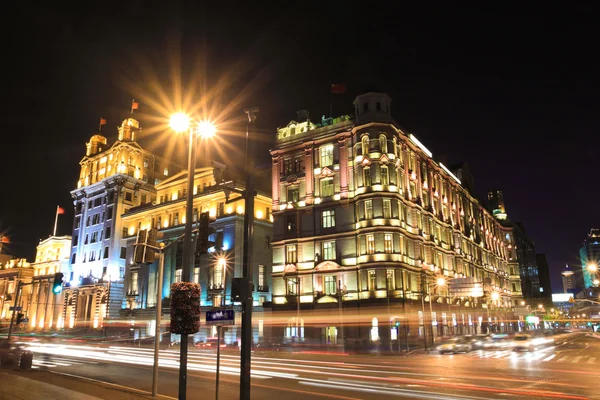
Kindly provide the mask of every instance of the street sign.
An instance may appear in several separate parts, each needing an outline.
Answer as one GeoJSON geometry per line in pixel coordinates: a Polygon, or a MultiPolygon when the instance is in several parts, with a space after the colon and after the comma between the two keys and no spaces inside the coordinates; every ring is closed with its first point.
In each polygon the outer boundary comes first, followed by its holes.
{"type": "Polygon", "coordinates": [[[222,309],[220,310],[206,311],[206,325],[234,325],[235,321],[235,313],[233,309],[222,309]]]}
{"type": "Polygon", "coordinates": [[[9,309],[9,311],[20,311],[22,310],[22,306],[11,306],[9,309]]]}

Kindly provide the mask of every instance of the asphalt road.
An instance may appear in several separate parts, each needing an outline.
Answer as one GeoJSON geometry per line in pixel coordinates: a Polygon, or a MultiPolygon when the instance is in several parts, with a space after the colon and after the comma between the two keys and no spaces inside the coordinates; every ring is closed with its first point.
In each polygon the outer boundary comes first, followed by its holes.
{"type": "MultiPolygon", "coordinates": [[[[600,399],[600,368],[600,336],[589,336],[584,332],[556,337],[548,347],[534,352],[516,353],[509,351],[475,351],[470,353],[453,355],[423,354],[375,356],[371,355],[354,356],[350,355],[279,353],[254,353],[252,360],[252,399],[286,398],[284,400],[307,399],[366,399],[400,397],[412,399],[600,399]]],[[[34,352],[34,367],[54,372],[93,379],[147,391],[151,391],[153,354],[152,349],[129,347],[55,344],[28,344],[34,352]]],[[[209,399],[215,397],[215,351],[190,349],[188,369],[188,399],[209,399]]],[[[239,399],[239,355],[222,351],[219,399],[239,399]]],[[[159,394],[178,398],[178,350],[163,350],[160,355],[159,394]]]]}

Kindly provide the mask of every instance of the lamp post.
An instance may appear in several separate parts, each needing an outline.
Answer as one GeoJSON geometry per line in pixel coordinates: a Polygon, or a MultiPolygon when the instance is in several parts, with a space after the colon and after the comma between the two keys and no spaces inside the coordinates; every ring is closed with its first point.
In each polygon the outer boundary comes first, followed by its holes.
{"type": "MultiPolygon", "coordinates": [[[[182,113],[177,113],[172,116],[170,122],[171,128],[175,131],[181,133],[189,130],[188,163],[186,203],[186,218],[184,230],[183,249],[182,282],[191,282],[193,270],[193,257],[195,246],[192,236],[193,202],[193,194],[196,159],[195,152],[197,135],[207,139],[215,134],[215,130],[214,126],[205,121],[198,123],[196,127],[190,124],[190,118],[186,115],[182,113]]],[[[178,395],[179,400],[186,400],[187,370],[188,335],[182,333],[180,341],[179,397],[178,395]]]]}
{"type": "Polygon", "coordinates": [[[251,384],[250,380],[251,362],[252,332],[252,309],[253,305],[252,290],[252,263],[253,241],[254,215],[254,199],[255,193],[252,176],[252,160],[250,152],[251,148],[250,133],[250,125],[255,123],[257,115],[259,111],[258,107],[243,110],[247,116],[246,134],[245,141],[245,155],[246,181],[244,193],[245,206],[244,221],[243,264],[243,281],[244,285],[242,303],[242,314],[240,368],[240,400],[250,400],[250,394],[251,384]]]}
{"type": "MultiPolygon", "coordinates": [[[[424,272],[422,278],[424,281],[422,288],[422,292],[421,296],[422,304],[422,311],[424,316],[424,299],[425,293],[424,289],[427,288],[427,294],[429,298],[430,319],[431,325],[431,348],[433,348],[434,340],[435,340],[433,332],[433,323],[432,314],[433,316],[432,303],[431,288],[435,286],[442,287],[446,285],[446,279],[443,277],[438,277],[434,283],[427,283],[427,277],[424,272]]],[[[424,337],[425,343],[427,343],[426,334],[425,322],[425,318],[423,318],[424,326],[424,337]]]]}

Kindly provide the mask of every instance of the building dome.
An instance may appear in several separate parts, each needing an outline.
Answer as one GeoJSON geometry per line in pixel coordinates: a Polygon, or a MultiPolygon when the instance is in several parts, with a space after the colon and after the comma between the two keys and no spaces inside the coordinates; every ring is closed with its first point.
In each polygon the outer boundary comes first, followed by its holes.
{"type": "Polygon", "coordinates": [[[123,120],[121,125],[118,129],[119,133],[118,140],[123,141],[136,141],[136,134],[141,130],[140,126],[139,121],[133,118],[127,118],[123,120]]]}
{"type": "Polygon", "coordinates": [[[91,156],[99,153],[103,151],[106,147],[107,141],[106,137],[101,135],[97,134],[91,137],[89,142],[86,145],[86,156],[91,156]]]}

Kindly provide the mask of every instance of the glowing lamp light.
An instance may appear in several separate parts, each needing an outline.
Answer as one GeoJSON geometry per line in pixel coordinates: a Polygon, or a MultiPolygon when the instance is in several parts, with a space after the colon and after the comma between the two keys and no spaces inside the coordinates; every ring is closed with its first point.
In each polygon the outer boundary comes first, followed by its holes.
{"type": "Polygon", "coordinates": [[[444,278],[438,278],[436,282],[438,286],[445,286],[446,281],[445,280],[444,278]]]}
{"type": "Polygon", "coordinates": [[[190,121],[189,117],[185,114],[180,112],[180,113],[173,114],[170,119],[170,123],[169,124],[172,129],[176,132],[182,132],[186,131],[189,127],[190,123],[190,121]]]}
{"type": "Polygon", "coordinates": [[[587,267],[588,271],[592,272],[596,272],[598,270],[598,266],[595,264],[589,264],[587,267]]]}
{"type": "Polygon", "coordinates": [[[600,285],[600,280],[598,279],[594,279],[593,282],[593,284],[597,286],[600,285]]]}
{"type": "Polygon", "coordinates": [[[491,294],[491,298],[493,301],[497,301],[499,298],[499,294],[498,292],[494,292],[491,294]]]}
{"type": "Polygon", "coordinates": [[[216,132],[216,129],[214,125],[208,121],[200,121],[198,125],[198,134],[203,138],[209,138],[214,136],[216,132]]]}
{"type": "Polygon", "coordinates": [[[262,219],[263,217],[263,212],[260,210],[259,209],[256,213],[256,218],[258,219],[262,219]]]}

